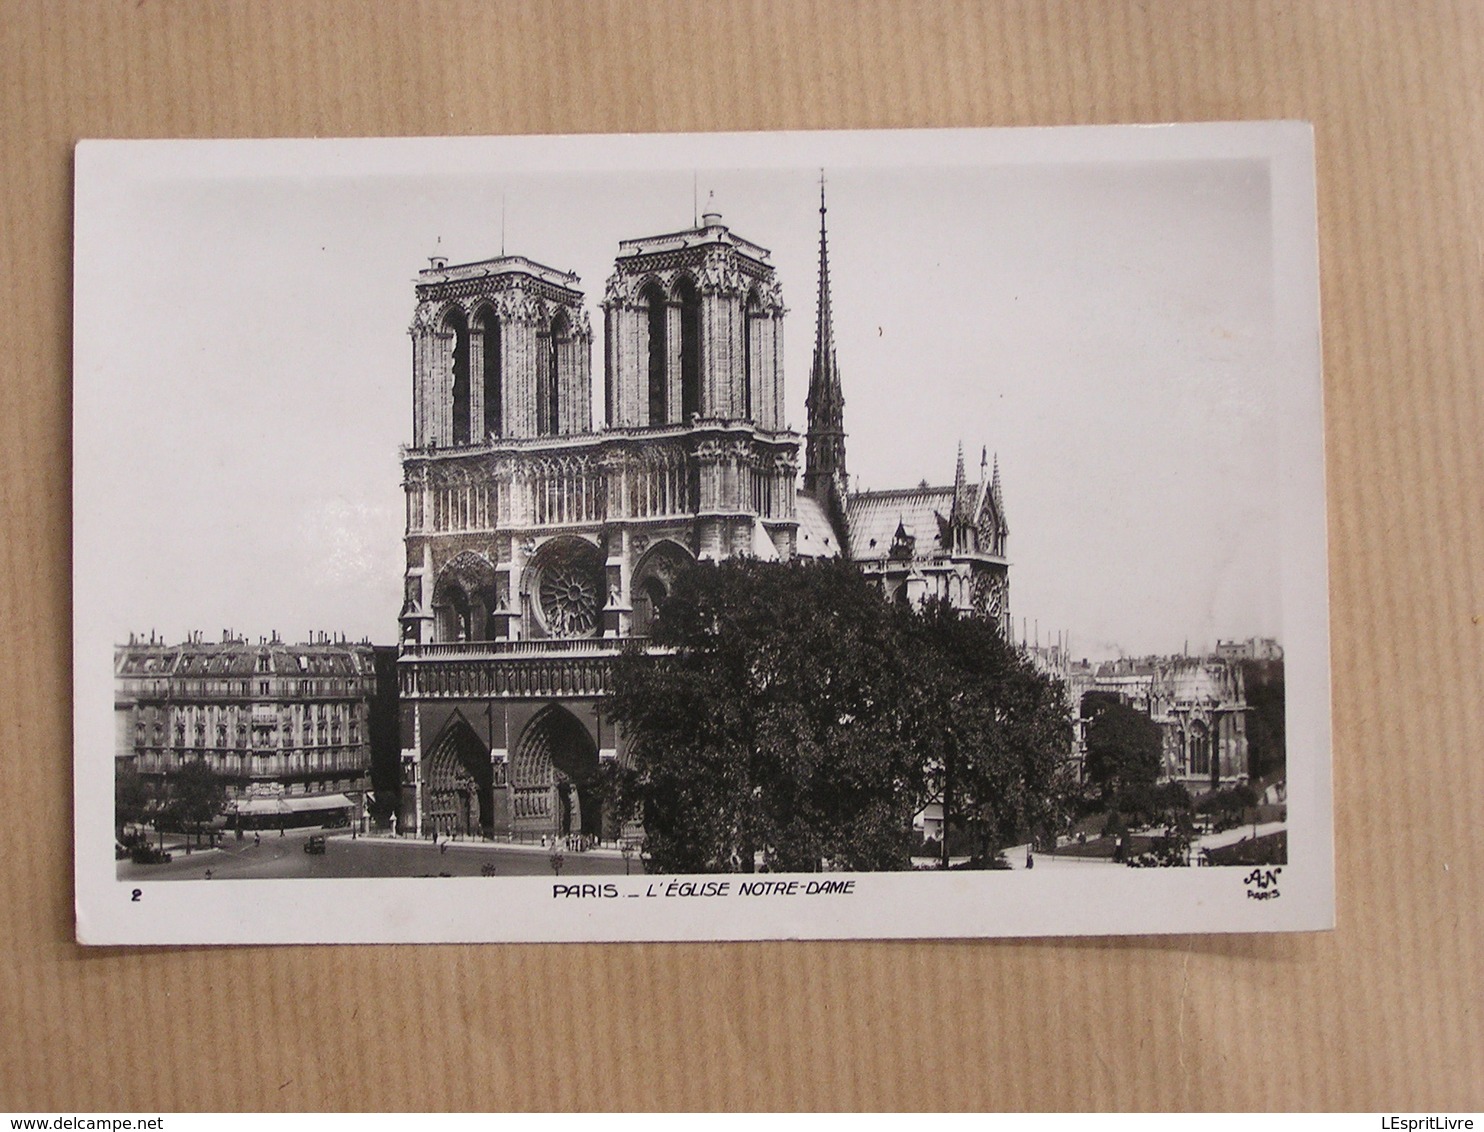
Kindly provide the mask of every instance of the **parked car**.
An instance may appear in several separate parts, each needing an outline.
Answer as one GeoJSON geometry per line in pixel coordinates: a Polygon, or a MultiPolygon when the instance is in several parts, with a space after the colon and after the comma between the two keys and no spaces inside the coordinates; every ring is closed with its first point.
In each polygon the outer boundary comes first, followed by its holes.
{"type": "Polygon", "coordinates": [[[165,852],[146,843],[138,843],[131,849],[131,860],[137,864],[155,864],[168,863],[172,856],[169,852],[165,852]]]}
{"type": "Polygon", "coordinates": [[[327,841],[325,835],[311,835],[304,844],[304,852],[308,854],[322,855],[326,853],[327,841]]]}

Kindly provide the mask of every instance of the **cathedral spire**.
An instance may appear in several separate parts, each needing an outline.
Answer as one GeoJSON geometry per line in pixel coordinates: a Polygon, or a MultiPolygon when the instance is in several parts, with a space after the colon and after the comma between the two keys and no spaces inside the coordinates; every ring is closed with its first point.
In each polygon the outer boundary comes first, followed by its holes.
{"type": "Polygon", "coordinates": [[[836,359],[832,320],[826,224],[825,181],[821,171],[820,186],[820,234],[816,337],[807,404],[808,414],[804,489],[827,507],[837,522],[842,522],[848,481],[846,469],[843,420],[844,401],[836,359]]]}

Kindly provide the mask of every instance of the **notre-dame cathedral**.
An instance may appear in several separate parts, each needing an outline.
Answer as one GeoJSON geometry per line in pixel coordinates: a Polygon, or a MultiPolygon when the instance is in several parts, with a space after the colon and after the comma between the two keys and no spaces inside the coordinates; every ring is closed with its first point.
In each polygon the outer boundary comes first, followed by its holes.
{"type": "Polygon", "coordinates": [[[731,232],[713,212],[685,231],[622,241],[602,300],[603,418],[593,420],[591,367],[594,334],[577,277],[514,255],[456,265],[436,256],[419,275],[413,324],[413,443],[403,451],[407,554],[399,665],[404,781],[401,830],[479,836],[610,836],[594,784],[603,761],[624,757],[624,740],[604,711],[608,664],[630,638],[645,636],[677,573],[696,559],[846,556],[896,600],[919,602],[936,595],[1009,631],[1007,533],[999,477],[982,458],[977,483],[967,480],[961,447],[952,486],[852,493],[846,474],[844,401],[833,338],[824,198],[821,190],[818,298],[802,485],[799,481],[800,438],[785,422],[783,344],[785,309],[769,251],[731,232]]]}

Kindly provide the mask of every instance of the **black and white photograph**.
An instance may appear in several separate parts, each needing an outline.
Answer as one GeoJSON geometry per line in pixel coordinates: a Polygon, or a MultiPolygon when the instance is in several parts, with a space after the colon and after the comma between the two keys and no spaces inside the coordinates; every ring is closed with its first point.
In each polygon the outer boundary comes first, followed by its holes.
{"type": "Polygon", "coordinates": [[[74,718],[78,937],[94,944],[937,937],[1317,930],[1333,926],[1328,628],[1313,137],[1303,123],[1142,127],[526,138],[81,142],[76,155],[74,355],[74,718]]]}

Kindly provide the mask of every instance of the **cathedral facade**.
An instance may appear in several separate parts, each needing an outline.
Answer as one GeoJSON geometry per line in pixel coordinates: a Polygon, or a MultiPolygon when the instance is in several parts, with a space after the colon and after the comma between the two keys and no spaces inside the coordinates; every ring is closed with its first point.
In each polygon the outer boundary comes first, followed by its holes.
{"type": "Polygon", "coordinates": [[[768,250],[735,234],[712,212],[691,229],[621,242],[602,302],[603,403],[601,422],[593,418],[591,362],[595,336],[577,277],[515,255],[456,265],[436,256],[418,277],[413,325],[413,443],[403,450],[406,565],[398,675],[402,715],[402,832],[511,837],[614,836],[597,788],[601,765],[624,756],[624,740],[603,710],[609,664],[631,638],[645,638],[678,573],[695,561],[745,555],[767,560],[849,556],[896,601],[945,597],[957,607],[1009,625],[1006,526],[997,472],[968,483],[961,452],[952,487],[851,493],[845,470],[844,402],[833,339],[822,195],[819,291],[807,434],[801,438],[784,421],[783,299],[768,250]]]}

